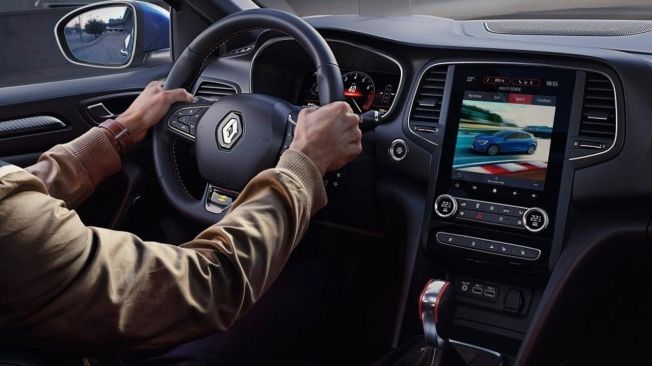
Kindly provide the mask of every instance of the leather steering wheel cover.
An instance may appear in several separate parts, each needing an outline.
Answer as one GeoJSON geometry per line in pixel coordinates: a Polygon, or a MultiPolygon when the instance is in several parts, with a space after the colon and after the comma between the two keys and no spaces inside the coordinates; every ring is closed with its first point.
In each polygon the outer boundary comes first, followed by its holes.
{"type": "MultiPolygon", "coordinates": [[[[255,29],[268,29],[281,32],[293,38],[304,48],[315,64],[319,97],[322,105],[343,99],[343,83],[340,70],[332,51],[321,35],[311,26],[301,18],[282,11],[271,9],[253,9],[236,13],[226,17],[204,30],[184,51],[172,67],[164,86],[166,90],[182,87],[188,88],[192,86],[203,70],[208,59],[223,42],[241,33],[255,29]]],[[[216,214],[206,211],[204,207],[205,196],[197,200],[187,194],[179,177],[171,148],[172,136],[168,133],[166,124],[164,120],[153,129],[153,159],[159,182],[166,198],[175,209],[196,222],[211,225],[220,220],[227,213],[216,214]]]]}

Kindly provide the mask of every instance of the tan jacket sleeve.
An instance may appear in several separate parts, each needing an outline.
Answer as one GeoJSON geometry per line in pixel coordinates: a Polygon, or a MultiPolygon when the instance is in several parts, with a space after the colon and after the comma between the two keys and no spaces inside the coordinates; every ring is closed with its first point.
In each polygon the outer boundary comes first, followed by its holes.
{"type": "Polygon", "coordinates": [[[37,163],[24,169],[42,180],[48,193],[53,197],[63,200],[68,208],[74,208],[90,196],[94,191],[97,185],[109,176],[119,171],[121,167],[120,157],[105,131],[100,128],[95,127],[76,139],[66,144],[56,146],[41,155],[37,163]]]}
{"type": "Polygon", "coordinates": [[[69,210],[63,202],[46,194],[46,188],[39,179],[14,166],[0,167],[0,328],[29,336],[32,340],[51,341],[62,345],[118,349],[142,349],[173,345],[228,328],[260,298],[278,276],[293,249],[306,230],[311,213],[325,205],[326,196],[319,172],[310,159],[298,151],[287,150],[275,169],[263,171],[249,183],[224,219],[181,247],[144,241],[129,233],[85,226],[74,211],[69,210]]]}

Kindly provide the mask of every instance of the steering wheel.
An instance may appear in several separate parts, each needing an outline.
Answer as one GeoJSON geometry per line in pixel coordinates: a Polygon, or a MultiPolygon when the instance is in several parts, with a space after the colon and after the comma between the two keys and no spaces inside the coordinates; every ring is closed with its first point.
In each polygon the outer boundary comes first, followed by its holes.
{"type": "MultiPolygon", "coordinates": [[[[215,224],[225,215],[232,200],[256,174],[275,165],[282,153],[288,148],[293,136],[296,113],[301,107],[295,106],[284,100],[272,96],[250,93],[223,97],[211,104],[197,105],[175,105],[162,122],[155,127],[153,138],[153,153],[156,172],[164,194],[174,208],[192,220],[205,224],[215,224]],[[197,165],[200,175],[207,183],[201,199],[196,199],[189,193],[181,179],[174,153],[174,139],[183,138],[195,144],[197,165]]],[[[280,32],[295,39],[307,52],[315,65],[319,98],[322,105],[343,99],[343,84],[340,70],[333,53],[321,35],[301,18],[282,11],[267,9],[253,9],[239,12],[226,17],[209,27],[195,38],[174,64],[165,83],[165,90],[183,87],[190,90],[205,67],[208,59],[222,43],[241,33],[255,29],[268,29],[280,32]]]]}

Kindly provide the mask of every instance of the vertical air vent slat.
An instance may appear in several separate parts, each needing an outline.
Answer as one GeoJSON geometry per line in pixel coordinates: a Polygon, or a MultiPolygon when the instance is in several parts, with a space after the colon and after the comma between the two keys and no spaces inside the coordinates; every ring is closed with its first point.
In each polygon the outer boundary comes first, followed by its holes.
{"type": "Polygon", "coordinates": [[[217,99],[225,96],[232,95],[237,93],[236,89],[232,86],[227,84],[214,81],[202,81],[195,93],[195,96],[202,97],[209,99],[217,99]]]}
{"type": "Polygon", "coordinates": [[[581,120],[579,130],[579,136],[582,138],[597,138],[601,140],[608,139],[609,146],[613,142],[616,132],[616,107],[614,90],[611,81],[605,76],[599,73],[588,72],[586,78],[581,120]]]}
{"type": "Polygon", "coordinates": [[[440,115],[447,75],[448,66],[446,65],[431,67],[422,77],[417,90],[411,109],[409,120],[409,129],[414,133],[429,141],[434,142],[435,134],[438,129],[440,115]]]}

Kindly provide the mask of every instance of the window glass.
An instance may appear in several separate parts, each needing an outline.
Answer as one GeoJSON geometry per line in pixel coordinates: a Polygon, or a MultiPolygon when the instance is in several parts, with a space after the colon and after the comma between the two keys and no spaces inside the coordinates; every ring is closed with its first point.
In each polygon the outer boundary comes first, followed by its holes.
{"type": "MultiPolygon", "coordinates": [[[[126,69],[112,69],[83,66],[73,64],[65,58],[59,48],[54,33],[55,26],[62,17],[79,6],[100,2],[99,0],[0,0],[0,42],[3,46],[2,57],[0,57],[0,87],[4,87],[80,78],[122,72],[126,69]]],[[[167,11],[168,7],[163,0],[151,0],[147,2],[162,6],[167,11]]]]}

